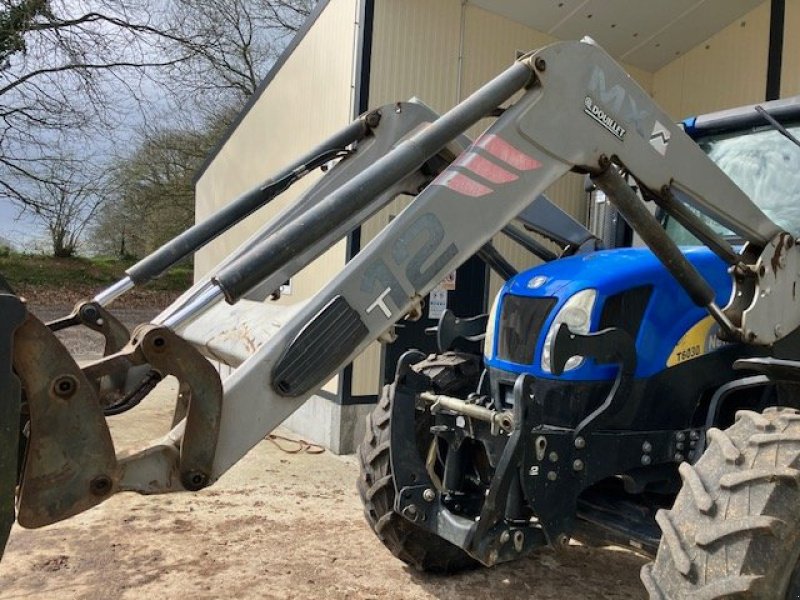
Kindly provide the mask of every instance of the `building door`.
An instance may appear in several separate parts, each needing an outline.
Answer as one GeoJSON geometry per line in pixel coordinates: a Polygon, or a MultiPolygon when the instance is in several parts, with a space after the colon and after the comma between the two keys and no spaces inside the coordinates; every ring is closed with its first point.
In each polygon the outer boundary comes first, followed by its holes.
{"type": "MultiPolygon", "coordinates": [[[[427,354],[437,352],[436,337],[425,333],[425,329],[437,325],[442,308],[446,307],[458,317],[472,317],[486,312],[487,269],[484,262],[474,255],[456,271],[454,283],[447,282],[441,287],[454,288],[445,290],[439,289],[426,297],[422,318],[417,321],[400,321],[396,326],[397,340],[385,346],[384,355],[383,384],[390,383],[394,378],[397,362],[404,352],[411,349],[417,349],[427,354]]],[[[480,344],[462,341],[460,348],[476,351],[480,351],[480,344]]]]}

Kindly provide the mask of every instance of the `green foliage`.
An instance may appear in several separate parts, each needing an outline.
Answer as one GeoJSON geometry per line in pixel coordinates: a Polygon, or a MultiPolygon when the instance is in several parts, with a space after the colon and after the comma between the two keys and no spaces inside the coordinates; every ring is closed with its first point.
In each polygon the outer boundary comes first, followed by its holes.
{"type": "Polygon", "coordinates": [[[11,56],[20,52],[25,53],[27,49],[24,34],[30,31],[39,17],[51,17],[51,12],[48,0],[20,0],[16,3],[6,0],[3,8],[0,12],[0,64],[5,65],[11,56]]]}
{"type": "Polygon", "coordinates": [[[118,161],[111,172],[109,192],[92,234],[94,245],[100,252],[123,258],[143,257],[194,224],[194,175],[218,136],[220,125],[226,119],[218,119],[205,131],[166,129],[159,131],[145,139],[128,158],[118,161]]]}
{"type": "MultiPolygon", "coordinates": [[[[12,287],[26,288],[41,287],[61,288],[67,290],[77,287],[88,286],[100,288],[118,281],[124,274],[125,270],[132,265],[132,261],[123,261],[112,258],[57,258],[41,255],[27,255],[10,253],[6,256],[0,256],[0,271],[12,287]]],[[[192,269],[186,266],[178,266],[163,277],[147,286],[150,290],[181,291],[190,286],[192,279],[192,269]]]]}

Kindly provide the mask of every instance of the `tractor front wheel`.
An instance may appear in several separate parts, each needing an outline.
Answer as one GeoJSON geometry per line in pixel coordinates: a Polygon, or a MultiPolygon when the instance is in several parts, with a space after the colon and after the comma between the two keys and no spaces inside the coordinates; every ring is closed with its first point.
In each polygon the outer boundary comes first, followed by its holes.
{"type": "MultiPolygon", "coordinates": [[[[480,566],[477,562],[460,548],[437,536],[417,526],[394,511],[395,489],[389,448],[390,438],[392,405],[394,401],[394,385],[386,385],[374,411],[368,416],[365,438],[358,450],[360,473],[357,485],[364,509],[366,519],[377,536],[396,557],[420,570],[439,573],[452,573],[480,566]]],[[[418,428],[418,437],[429,439],[409,440],[410,444],[430,444],[432,437],[429,431],[429,425],[420,420],[418,428]]]]}
{"type": "Polygon", "coordinates": [[[800,422],[800,412],[794,409],[772,409],[761,414],[741,410],[734,425],[725,431],[711,429],[708,433],[709,446],[695,466],[683,462],[679,470],[684,483],[672,509],[659,511],[657,520],[662,530],[662,537],[655,562],[643,567],[641,577],[651,598],[669,599],[684,598],[770,598],[781,599],[800,598],[800,422]]]}

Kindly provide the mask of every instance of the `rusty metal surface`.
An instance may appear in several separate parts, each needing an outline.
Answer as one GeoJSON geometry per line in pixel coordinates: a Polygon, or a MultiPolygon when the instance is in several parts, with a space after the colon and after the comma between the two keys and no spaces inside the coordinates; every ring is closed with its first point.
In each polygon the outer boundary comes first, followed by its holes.
{"type": "Polygon", "coordinates": [[[30,412],[30,435],[27,457],[20,490],[18,522],[28,528],[41,527],[76,514],[101,502],[112,493],[116,464],[112,440],[94,389],[67,350],[48,327],[29,314],[24,323],[17,328],[14,339],[14,367],[21,381],[30,412]]]}
{"type": "Polygon", "coordinates": [[[0,293],[0,314],[3,318],[0,322],[0,556],[1,558],[15,517],[15,494],[18,472],[21,402],[21,394],[20,383],[12,368],[13,338],[15,330],[25,319],[27,312],[23,302],[14,294],[0,293]]]}
{"type": "MultiPolygon", "coordinates": [[[[82,325],[103,335],[105,341],[103,355],[108,356],[118,352],[127,345],[130,339],[130,334],[127,328],[111,313],[96,301],[79,301],[68,316],[48,322],[47,326],[54,332],[82,325]]],[[[125,397],[131,384],[126,372],[115,372],[93,383],[97,388],[102,406],[110,406],[115,404],[125,397]]]]}
{"type": "Polygon", "coordinates": [[[179,396],[173,423],[184,418],[183,436],[174,435],[158,441],[145,450],[120,457],[120,471],[117,477],[122,489],[147,493],[174,491],[181,488],[195,490],[208,485],[218,437],[222,406],[222,385],[218,374],[212,365],[188,342],[167,328],[155,325],[145,324],[136,329],[129,344],[118,353],[86,366],[83,370],[92,381],[145,364],[162,377],[172,375],[180,381],[179,396]],[[174,475],[176,467],[181,482],[176,483],[174,475]]]}
{"type": "Polygon", "coordinates": [[[95,301],[81,301],[76,304],[71,314],[63,318],[48,322],[47,326],[53,331],[59,331],[74,326],[83,325],[103,335],[105,340],[104,355],[108,355],[118,352],[129,342],[130,335],[126,327],[111,313],[95,301]]]}
{"type": "Polygon", "coordinates": [[[182,400],[178,405],[178,410],[187,405],[184,434],[182,439],[179,465],[182,485],[187,489],[194,490],[204,487],[209,483],[219,430],[222,406],[222,385],[217,371],[194,347],[167,328],[145,325],[136,330],[134,336],[140,340],[139,347],[149,364],[164,375],[173,375],[180,381],[182,400]]]}

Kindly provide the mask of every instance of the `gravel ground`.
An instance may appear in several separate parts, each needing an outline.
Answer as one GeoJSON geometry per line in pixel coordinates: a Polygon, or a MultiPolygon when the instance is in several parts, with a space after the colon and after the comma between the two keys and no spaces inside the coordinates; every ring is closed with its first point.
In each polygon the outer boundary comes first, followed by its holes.
{"type": "MultiPolygon", "coordinates": [[[[621,548],[594,549],[575,545],[559,552],[545,549],[515,563],[448,577],[429,576],[406,567],[386,550],[365,524],[354,484],[358,469],[353,457],[337,457],[331,454],[287,454],[265,440],[212,487],[198,493],[148,497],[121,493],[93,509],[64,522],[37,530],[14,529],[0,570],[0,600],[22,599],[187,598],[194,600],[221,598],[359,599],[363,598],[420,599],[526,598],[575,600],[644,598],[637,575],[644,559],[621,548]]],[[[129,447],[163,434],[167,430],[177,385],[168,379],[134,411],[109,419],[117,448],[129,447]]],[[[64,342],[84,355],[99,352],[78,334],[68,333],[64,342]]],[[[151,318],[152,311],[121,311],[128,325],[151,318]]],[[[40,309],[37,314],[50,319],[48,311],[40,309]]]]}
{"type": "MultiPolygon", "coordinates": [[[[56,334],[74,356],[79,357],[83,360],[92,360],[102,357],[103,345],[103,336],[85,327],[76,327],[61,331],[56,334]]],[[[148,322],[159,313],[159,309],[146,308],[112,307],[111,312],[130,330],[141,323],[148,322]]],[[[46,322],[67,316],[72,312],[73,306],[68,304],[44,306],[31,303],[29,310],[40,319],[46,322]]]]}

